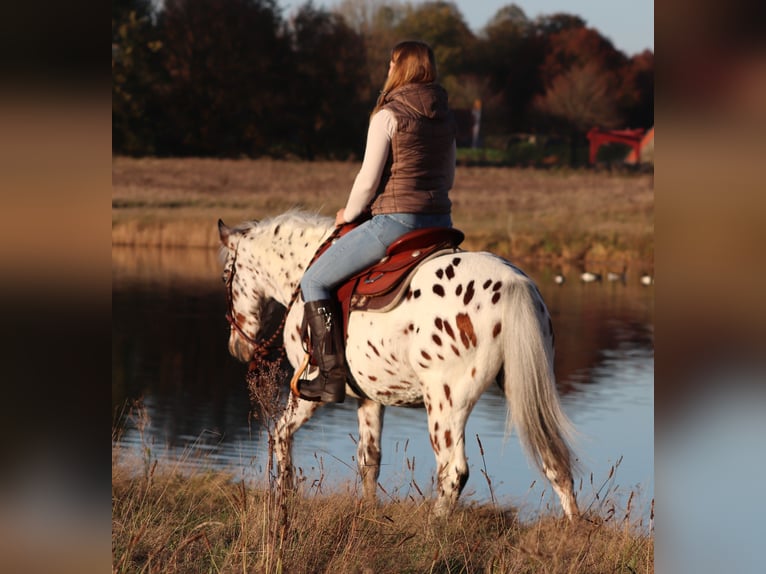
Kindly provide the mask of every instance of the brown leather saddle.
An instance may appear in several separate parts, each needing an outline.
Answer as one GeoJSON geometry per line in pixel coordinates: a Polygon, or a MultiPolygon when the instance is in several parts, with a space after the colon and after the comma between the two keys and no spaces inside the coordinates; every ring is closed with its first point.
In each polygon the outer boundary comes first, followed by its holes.
{"type": "MultiPolygon", "coordinates": [[[[454,228],[435,227],[415,230],[404,235],[388,247],[386,254],[382,260],[358,274],[351,277],[337,289],[336,294],[342,308],[344,340],[347,336],[349,317],[352,310],[367,310],[383,312],[395,307],[407,292],[413,272],[424,262],[443,253],[454,253],[464,238],[464,233],[454,228]]],[[[299,381],[303,373],[310,363],[314,364],[310,350],[306,353],[303,363],[296,369],[289,386],[295,396],[300,396],[299,381]]],[[[350,372],[347,382],[358,396],[363,397],[367,396],[357,385],[350,372]]],[[[341,237],[359,224],[353,223],[344,225],[338,233],[337,237],[341,237]]],[[[305,319],[302,328],[302,337],[309,350],[311,344],[307,334],[307,325],[305,319]]],[[[317,253],[316,258],[329,247],[329,243],[317,253]]]]}
{"type": "MultiPolygon", "coordinates": [[[[434,227],[414,230],[405,234],[388,247],[385,257],[369,268],[350,278],[337,289],[337,296],[343,311],[344,333],[347,333],[348,319],[351,311],[363,310],[384,312],[396,306],[406,293],[413,271],[421,264],[444,251],[454,252],[464,239],[464,234],[460,230],[444,227],[434,227]]],[[[340,237],[352,229],[357,224],[348,224],[339,232],[340,237]]]]}

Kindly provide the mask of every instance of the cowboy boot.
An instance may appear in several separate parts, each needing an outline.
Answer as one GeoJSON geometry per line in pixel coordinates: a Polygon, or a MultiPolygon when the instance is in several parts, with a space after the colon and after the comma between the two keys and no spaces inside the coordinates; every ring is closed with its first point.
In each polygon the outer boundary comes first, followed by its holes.
{"type": "Polygon", "coordinates": [[[346,379],[345,354],[342,327],[336,303],[330,300],[305,302],[304,310],[312,342],[312,357],[319,368],[319,376],[312,381],[300,384],[299,388],[301,398],[312,401],[332,402],[343,403],[345,398],[346,379]]]}

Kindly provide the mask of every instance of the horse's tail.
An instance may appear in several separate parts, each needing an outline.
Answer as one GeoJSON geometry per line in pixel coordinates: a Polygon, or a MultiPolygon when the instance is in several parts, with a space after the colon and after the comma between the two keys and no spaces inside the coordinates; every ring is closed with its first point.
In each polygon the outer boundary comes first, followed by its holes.
{"type": "Polygon", "coordinates": [[[509,434],[515,427],[525,451],[542,473],[549,476],[551,471],[560,477],[567,476],[571,479],[573,468],[573,455],[570,446],[574,436],[574,427],[561,408],[555,382],[553,363],[553,338],[552,327],[542,299],[533,283],[526,276],[516,274],[517,280],[510,284],[507,295],[503,329],[504,345],[504,390],[509,408],[506,430],[509,434]]]}

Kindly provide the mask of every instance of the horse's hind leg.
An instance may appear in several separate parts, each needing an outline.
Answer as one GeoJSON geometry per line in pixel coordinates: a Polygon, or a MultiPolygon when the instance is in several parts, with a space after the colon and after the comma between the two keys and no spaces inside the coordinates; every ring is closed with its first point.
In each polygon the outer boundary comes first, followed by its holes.
{"type": "Polygon", "coordinates": [[[285,410],[277,423],[274,435],[274,450],[277,462],[277,480],[276,485],[279,492],[295,489],[292,455],[293,437],[295,432],[306,422],[310,419],[321,403],[300,400],[291,395],[285,410]]]}
{"type": "Polygon", "coordinates": [[[382,405],[368,399],[360,399],[358,408],[359,438],[357,449],[357,458],[359,471],[362,481],[365,500],[370,504],[374,504],[376,500],[377,483],[380,471],[381,453],[381,445],[380,441],[382,428],[384,410],[382,405]]]}
{"type": "Polygon", "coordinates": [[[428,411],[429,431],[431,443],[437,461],[437,482],[438,492],[434,510],[436,516],[446,516],[455,505],[469,477],[469,472],[465,452],[465,441],[464,434],[467,418],[470,413],[470,408],[453,409],[448,385],[444,385],[445,394],[436,398],[432,397],[426,400],[426,406],[428,411]]]}

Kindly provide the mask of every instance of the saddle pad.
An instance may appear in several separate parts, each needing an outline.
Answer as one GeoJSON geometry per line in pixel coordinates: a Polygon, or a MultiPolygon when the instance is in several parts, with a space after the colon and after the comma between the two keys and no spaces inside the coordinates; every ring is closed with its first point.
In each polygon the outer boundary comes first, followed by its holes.
{"type": "Polygon", "coordinates": [[[386,254],[390,256],[398,253],[420,249],[440,244],[446,244],[456,247],[461,244],[465,237],[462,231],[455,228],[441,227],[433,227],[416,229],[405,234],[391,244],[387,249],[386,254]]]}
{"type": "Polygon", "coordinates": [[[395,287],[403,279],[405,274],[411,272],[411,268],[436,251],[446,248],[447,244],[437,244],[409,251],[401,252],[386,256],[382,261],[378,263],[369,271],[360,276],[353,292],[362,297],[370,297],[383,295],[395,287]]]}
{"type": "Polygon", "coordinates": [[[368,311],[385,312],[397,306],[402,298],[406,294],[413,275],[425,262],[443,255],[456,253],[460,250],[451,246],[447,248],[443,246],[438,246],[417,258],[416,262],[408,262],[403,266],[407,273],[391,273],[392,279],[387,280],[387,290],[383,291],[377,289],[369,288],[369,295],[360,289],[361,279],[351,294],[348,304],[348,311],[368,311]]]}

